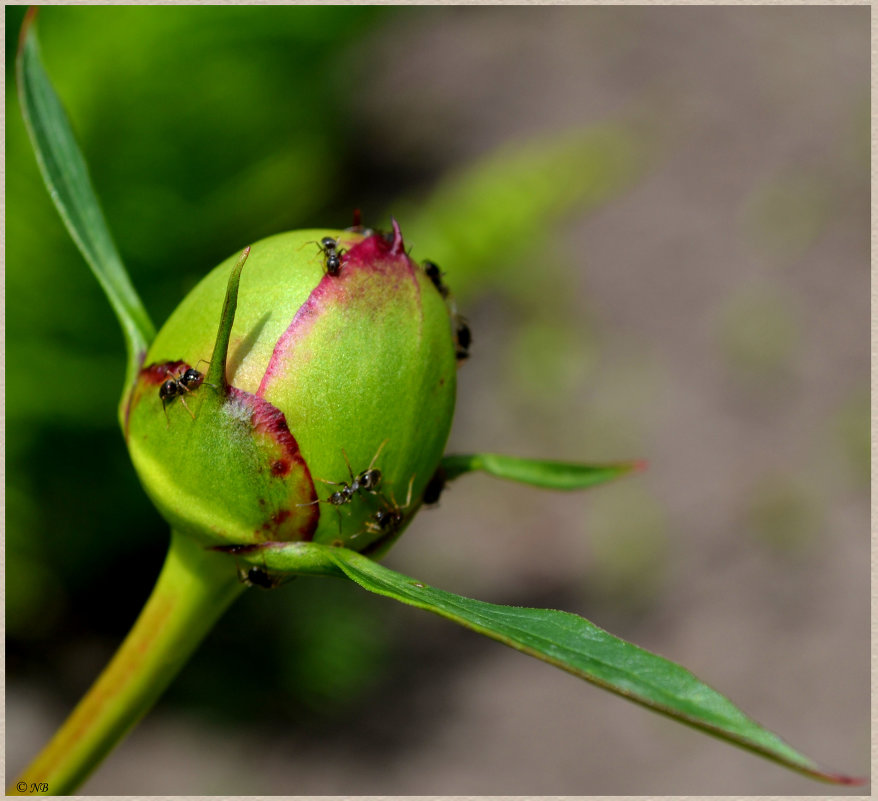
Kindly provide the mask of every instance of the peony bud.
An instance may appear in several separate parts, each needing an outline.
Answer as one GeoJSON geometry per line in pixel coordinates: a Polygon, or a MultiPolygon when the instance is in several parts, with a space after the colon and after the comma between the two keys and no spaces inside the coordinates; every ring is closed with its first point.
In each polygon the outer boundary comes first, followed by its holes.
{"type": "Polygon", "coordinates": [[[311,541],[375,553],[385,551],[409,522],[440,462],[452,420],[456,383],[456,320],[434,279],[408,257],[396,222],[392,235],[304,230],[274,236],[253,244],[242,271],[231,258],[215,269],[185,298],[153,341],[128,400],[126,436],[134,465],[148,494],[173,528],[216,546],[244,546],[267,542],[311,541]]]}

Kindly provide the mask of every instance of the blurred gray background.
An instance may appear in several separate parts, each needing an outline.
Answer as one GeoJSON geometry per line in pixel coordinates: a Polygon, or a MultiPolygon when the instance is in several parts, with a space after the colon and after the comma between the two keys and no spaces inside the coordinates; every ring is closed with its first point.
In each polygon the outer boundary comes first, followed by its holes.
{"type": "MultiPolygon", "coordinates": [[[[460,369],[458,411],[448,451],[487,451],[584,461],[646,458],[647,472],[582,494],[546,493],[475,475],[455,482],[436,509],[423,512],[385,560],[388,566],[452,591],[497,603],[564,608],[690,669],[797,748],[837,771],[866,774],[870,742],[869,615],[869,8],[817,7],[513,7],[338,9],[297,21],[302,10],[243,8],[206,19],[205,9],[79,9],[45,8],[40,21],[45,58],[77,125],[117,240],[158,323],[199,276],[251,238],[312,224],[345,226],[355,205],[424,231],[444,181],[518,145],[620,119],[639,135],[645,156],[597,202],[568,203],[536,234],[507,210],[489,222],[462,209],[456,226],[491,244],[482,272],[442,250],[444,217],[414,240],[413,257],[438,259],[473,332],[472,358],[460,369]],[[254,115],[272,144],[229,176],[227,153],[197,164],[198,148],[175,128],[144,133],[129,120],[166,106],[205,104],[207,136],[244,108],[251,89],[254,115]],[[78,37],[97,21],[166,48],[84,47],[78,37]],[[201,65],[177,85],[160,70],[188,47],[201,65]],[[269,44],[301,85],[288,96],[267,55],[247,37],[269,44]],[[264,120],[298,115],[309,134],[299,141],[264,120]],[[235,65],[265,61],[265,80],[246,84],[235,65]],[[197,238],[182,255],[169,247],[178,227],[197,238]],[[200,185],[172,169],[176,157],[203,173],[200,185]],[[322,153],[312,174],[296,173],[304,154],[322,153]],[[285,22],[302,35],[297,49],[284,41],[285,22]],[[216,208],[246,205],[231,224],[216,208]],[[152,263],[167,266],[151,285],[152,263]],[[126,154],[147,153],[134,167],[126,154]]],[[[843,794],[667,720],[440,619],[343,585],[302,579],[272,592],[252,591],[229,612],[167,695],[82,789],[87,794],[843,794]]],[[[113,425],[123,354],[108,311],[105,331],[72,337],[86,364],[72,368],[97,394],[62,412],[33,395],[33,332],[53,324],[32,273],[35,240],[66,237],[49,206],[8,97],[7,207],[36,210],[8,219],[7,300],[29,310],[9,313],[9,427],[15,427],[8,470],[6,767],[11,778],[42,745],[106,661],[146,596],[167,540],[161,522],[143,511],[143,531],[126,538],[117,513],[140,500],[112,502],[113,516],[83,495],[105,469],[124,475],[131,499],[141,496],[113,425]],[[109,443],[104,468],[52,484],[35,472],[57,436],[75,453],[92,440],[109,443]],[[66,554],[78,536],[96,555],[68,573],[66,554]],[[72,508],[68,522],[50,526],[44,506],[72,508]],[[58,541],[34,555],[41,524],[58,541]],[[66,413],[71,434],[51,428],[66,413]],[[126,541],[109,557],[101,542],[126,541]]],[[[103,302],[71,249],[65,275],[86,316],[103,302]]],[[[544,193],[564,195],[575,171],[552,175],[544,193]]],[[[21,19],[7,9],[7,46],[21,19]]],[[[47,255],[45,287],[56,281],[47,255]]]]}

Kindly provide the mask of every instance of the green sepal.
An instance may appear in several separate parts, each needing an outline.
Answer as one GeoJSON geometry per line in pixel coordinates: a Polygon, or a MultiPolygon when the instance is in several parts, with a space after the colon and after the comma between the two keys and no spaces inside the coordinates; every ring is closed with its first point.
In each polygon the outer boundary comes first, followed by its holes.
{"type": "Polygon", "coordinates": [[[228,347],[236,313],[241,274],[251,250],[247,247],[229,274],[211,361],[206,377],[196,370],[197,384],[185,382],[192,365],[182,361],[152,363],[140,370],[126,413],[126,436],[133,462],[149,495],[173,528],[203,540],[235,544],[310,539],[319,519],[313,480],[282,412],[265,399],[228,385],[226,378],[228,347]]]}
{"type": "Polygon", "coordinates": [[[417,509],[418,500],[441,459],[454,411],[456,368],[449,312],[442,297],[420,267],[409,260],[397,228],[393,244],[377,235],[347,246],[339,277],[324,276],[277,342],[257,393],[284,411],[318,484],[318,493],[324,501],[346,481],[371,465],[383,473],[379,494],[361,493],[350,503],[334,508],[324,503],[314,542],[340,543],[360,551],[380,541],[387,546],[399,536],[417,509]],[[380,510],[399,509],[405,520],[390,533],[376,531],[370,519],[380,510]]]}
{"type": "Polygon", "coordinates": [[[227,395],[206,383],[167,404],[165,410],[158,390],[170,375],[180,375],[190,366],[185,363],[159,363],[142,370],[131,400],[129,451],[145,489],[166,520],[179,531],[211,542],[240,543],[310,539],[317,525],[318,513],[313,481],[296,442],[289,431],[282,413],[263,399],[232,388],[227,395]]]}
{"type": "Polygon", "coordinates": [[[498,454],[485,453],[464,455],[447,455],[441,460],[447,482],[469,472],[481,471],[495,477],[519,482],[542,488],[561,490],[578,490],[608,482],[645,468],[645,463],[641,460],[599,464],[583,464],[558,461],[529,459],[498,454]]]}

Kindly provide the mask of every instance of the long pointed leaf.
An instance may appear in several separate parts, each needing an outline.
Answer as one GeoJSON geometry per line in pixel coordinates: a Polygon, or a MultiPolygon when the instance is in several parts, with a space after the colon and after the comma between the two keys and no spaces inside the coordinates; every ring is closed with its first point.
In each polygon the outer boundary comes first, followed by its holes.
{"type": "Polygon", "coordinates": [[[520,482],[539,487],[561,490],[583,489],[613,480],[629,473],[644,469],[645,462],[635,461],[589,465],[547,460],[537,460],[494,454],[445,455],[441,463],[448,481],[468,472],[479,470],[499,478],[520,482]]]}
{"type": "Polygon", "coordinates": [[[760,755],[813,778],[837,784],[860,784],[863,780],[827,772],[772,733],[747,717],[728,700],[682,667],[616,637],[575,614],[553,610],[500,606],[452,594],[391,570],[353,551],[338,548],[331,550],[330,557],[349,578],[367,590],[440,615],[656,711],[760,755]]]}
{"type": "Polygon", "coordinates": [[[106,294],[121,325],[128,353],[125,390],[132,385],[134,375],[154,335],[154,327],[133,286],[113,241],[93,188],[85,161],[76,142],[70,123],[46,73],[41,60],[34,22],[37,10],[32,6],[23,24],[17,57],[17,84],[23,115],[42,175],[52,198],[69,232],[106,294]]]}
{"type": "Polygon", "coordinates": [[[311,543],[269,543],[225,549],[257,566],[276,573],[330,575],[339,571],[366,590],[439,615],[539,659],[648,708],[769,759],[812,778],[831,783],[853,785],[867,780],[829,772],[745,715],[727,699],[680,666],[614,636],[585,619],[571,613],[554,610],[501,606],[455,595],[389,569],[354,551],[311,543]]]}

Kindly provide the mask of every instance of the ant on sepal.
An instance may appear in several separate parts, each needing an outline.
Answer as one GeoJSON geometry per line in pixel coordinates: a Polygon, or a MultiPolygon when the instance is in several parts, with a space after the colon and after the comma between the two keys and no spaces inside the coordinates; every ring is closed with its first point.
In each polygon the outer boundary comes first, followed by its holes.
{"type": "Polygon", "coordinates": [[[462,361],[469,358],[469,350],[472,340],[471,332],[467,321],[460,315],[454,315],[455,329],[455,353],[457,361],[462,361]]]}
{"type": "Polygon", "coordinates": [[[307,244],[316,244],[320,250],[324,258],[324,267],[326,274],[336,277],[340,274],[342,266],[341,258],[346,251],[338,247],[338,240],[326,235],[319,242],[312,240],[303,244],[299,249],[307,244]]]}
{"type": "Polygon", "coordinates": [[[169,377],[160,386],[158,392],[166,418],[169,424],[167,405],[178,397],[190,417],[195,421],[195,415],[186,403],[184,395],[193,392],[204,383],[204,374],[194,368],[189,367],[181,373],[175,373],[166,368],[166,373],[169,377]]]}
{"type": "Polygon", "coordinates": [[[341,487],[325,499],[321,499],[298,505],[303,506],[313,505],[319,503],[328,503],[334,506],[339,514],[339,534],[341,534],[342,522],[339,507],[351,502],[355,495],[362,495],[366,493],[374,495],[378,494],[377,490],[382,480],[382,474],[380,469],[373,467],[388,440],[385,439],[380,445],[366,469],[355,475],[345,451],[341,449],[350,477],[350,482],[336,482],[325,479],[317,478],[323,483],[341,487]]]}
{"type": "Polygon", "coordinates": [[[400,507],[392,493],[390,502],[385,496],[380,495],[383,506],[371,515],[363,530],[353,535],[351,540],[364,533],[379,534],[386,537],[395,534],[401,527],[405,519],[404,511],[410,507],[413,484],[415,477],[413,474],[409,482],[405,504],[400,507]]]}
{"type": "Polygon", "coordinates": [[[260,567],[252,566],[245,570],[239,567],[238,572],[239,580],[243,583],[251,587],[258,587],[261,589],[274,589],[286,581],[288,577],[277,575],[272,575],[260,567]]]}
{"type": "Polygon", "coordinates": [[[436,263],[425,259],[422,264],[425,273],[448,306],[452,321],[455,345],[455,356],[458,361],[466,360],[469,356],[469,349],[472,342],[471,331],[467,322],[457,311],[456,303],[450,296],[449,287],[442,281],[444,274],[436,263]]]}
{"type": "Polygon", "coordinates": [[[441,279],[444,274],[436,264],[429,260],[423,260],[423,268],[426,274],[442,297],[447,299],[449,295],[449,289],[441,279]]]}

